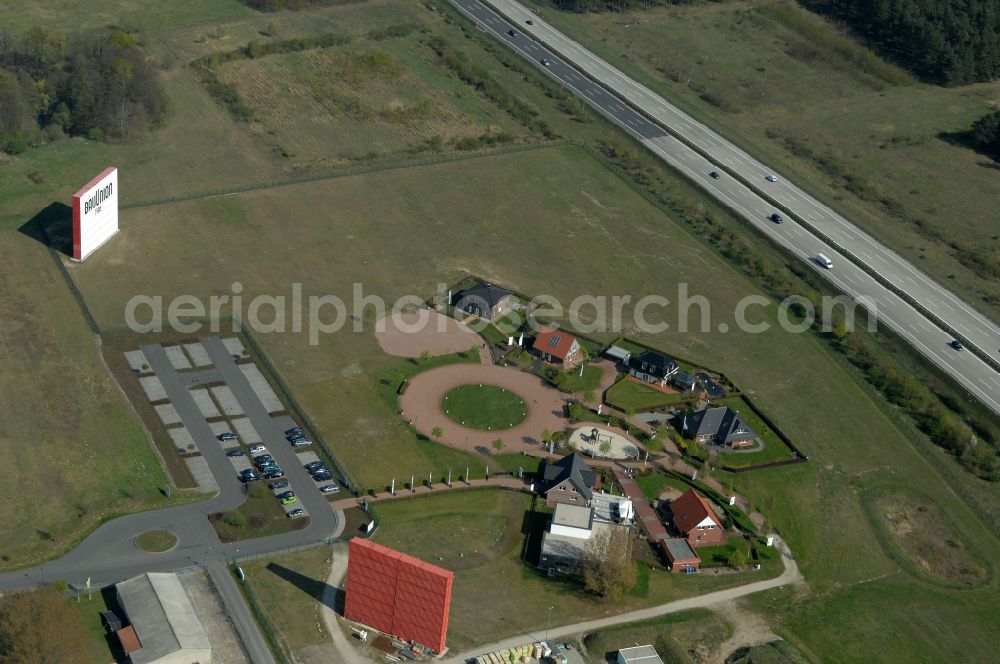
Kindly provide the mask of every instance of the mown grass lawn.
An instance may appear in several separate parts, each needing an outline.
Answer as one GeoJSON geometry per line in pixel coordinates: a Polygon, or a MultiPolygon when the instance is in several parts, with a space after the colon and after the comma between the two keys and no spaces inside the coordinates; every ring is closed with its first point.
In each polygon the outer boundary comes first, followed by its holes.
{"type": "Polygon", "coordinates": [[[177,543],[177,536],[169,531],[163,530],[151,530],[143,533],[136,537],[136,546],[145,551],[155,553],[160,552],[164,552],[173,548],[177,543]]]}
{"type": "Polygon", "coordinates": [[[265,483],[258,482],[248,485],[248,499],[235,510],[211,515],[210,520],[223,542],[262,537],[298,530],[306,527],[310,521],[309,517],[289,518],[282,507],[280,502],[267,487],[265,483]]]}
{"type": "Polygon", "coordinates": [[[330,568],[331,552],[330,547],[322,546],[303,551],[240,563],[248,585],[252,587],[262,609],[277,632],[281,643],[293,653],[305,647],[330,642],[330,637],[325,628],[321,628],[321,600],[330,568]]]}
{"type": "Polygon", "coordinates": [[[517,394],[496,386],[488,385],[464,385],[451,390],[445,395],[441,407],[449,418],[458,423],[473,429],[486,430],[502,430],[517,425],[527,417],[527,406],[517,394]]]}
{"type": "Polygon", "coordinates": [[[627,378],[623,378],[607,390],[606,399],[608,404],[626,412],[639,412],[652,410],[679,402],[688,396],[683,394],[668,394],[636,382],[627,378]]]}

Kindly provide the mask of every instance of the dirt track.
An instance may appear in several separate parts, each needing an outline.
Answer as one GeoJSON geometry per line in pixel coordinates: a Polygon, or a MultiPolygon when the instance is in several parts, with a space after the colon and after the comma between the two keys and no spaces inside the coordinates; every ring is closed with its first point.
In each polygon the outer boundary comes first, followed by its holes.
{"type": "Polygon", "coordinates": [[[456,448],[488,454],[493,452],[492,442],[498,438],[504,441],[504,454],[541,449],[540,435],[545,428],[553,432],[563,429],[568,421],[562,415],[567,396],[544,383],[541,379],[515,369],[491,365],[455,364],[429,370],[412,378],[406,391],[400,399],[400,408],[404,417],[420,432],[433,440],[432,430],[439,426],[443,432],[440,442],[456,448]],[[456,387],[467,384],[481,384],[498,386],[515,393],[523,399],[529,409],[527,418],[516,426],[500,431],[483,431],[464,427],[450,419],[441,409],[441,404],[446,393],[456,387]]]}
{"type": "Polygon", "coordinates": [[[433,356],[446,355],[465,351],[482,345],[483,341],[476,333],[449,317],[427,309],[421,309],[416,312],[393,314],[377,321],[375,328],[375,336],[383,351],[391,355],[410,358],[415,358],[426,352],[433,356]]]}

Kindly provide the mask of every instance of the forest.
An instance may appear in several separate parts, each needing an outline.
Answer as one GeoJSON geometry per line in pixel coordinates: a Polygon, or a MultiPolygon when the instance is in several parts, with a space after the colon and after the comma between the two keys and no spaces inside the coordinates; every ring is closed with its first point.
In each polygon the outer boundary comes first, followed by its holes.
{"type": "MultiPolygon", "coordinates": [[[[1000,77],[1000,0],[800,0],[800,5],[841,22],[881,55],[909,70],[926,82],[943,85],[956,85],[993,80],[1000,77]]],[[[583,12],[627,11],[674,4],[688,4],[693,0],[549,0],[553,6],[566,11],[583,12]]]]}
{"type": "Polygon", "coordinates": [[[809,8],[842,21],[880,54],[908,69],[927,82],[945,85],[956,85],[993,80],[1000,76],[1000,0],[811,0],[803,3],[809,8]]]}
{"type": "Polygon", "coordinates": [[[11,154],[23,153],[29,146],[70,136],[83,136],[99,140],[105,137],[129,138],[162,120],[166,112],[166,96],[157,69],[148,59],[135,38],[122,30],[104,30],[68,35],[58,31],[48,31],[35,27],[17,37],[0,29],[0,149],[11,154]]]}

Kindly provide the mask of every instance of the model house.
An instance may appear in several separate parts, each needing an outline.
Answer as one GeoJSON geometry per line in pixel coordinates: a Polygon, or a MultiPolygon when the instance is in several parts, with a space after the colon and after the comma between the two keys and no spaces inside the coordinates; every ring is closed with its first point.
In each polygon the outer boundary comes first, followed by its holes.
{"type": "Polygon", "coordinates": [[[545,361],[551,364],[567,368],[577,365],[583,358],[583,350],[579,342],[574,336],[563,331],[547,327],[543,327],[534,339],[532,350],[545,361]]]}
{"type": "Polygon", "coordinates": [[[716,445],[734,448],[738,448],[752,446],[756,441],[756,435],[742,419],[738,412],[728,407],[712,407],[686,415],[682,418],[682,435],[704,445],[716,445]]]}
{"type": "Polygon", "coordinates": [[[673,525],[686,539],[691,548],[722,545],[727,542],[727,537],[721,522],[705,499],[695,491],[691,489],[670,503],[673,525]]]}
{"type": "Polygon", "coordinates": [[[577,453],[573,453],[553,463],[546,464],[543,472],[542,491],[546,496],[547,504],[552,507],[559,503],[567,503],[583,505],[588,505],[593,493],[593,489],[596,482],[596,476],[594,472],[584,461],[581,455],[577,453]]]}
{"type": "Polygon", "coordinates": [[[656,351],[647,350],[640,354],[629,357],[628,362],[629,374],[647,383],[665,386],[669,377],[678,371],[678,365],[672,358],[656,351]]]}

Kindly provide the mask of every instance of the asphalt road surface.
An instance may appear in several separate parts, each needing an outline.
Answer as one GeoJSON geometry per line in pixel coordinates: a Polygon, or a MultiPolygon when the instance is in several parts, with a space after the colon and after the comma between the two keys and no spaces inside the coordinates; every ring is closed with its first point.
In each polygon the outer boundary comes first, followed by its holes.
{"type": "Polygon", "coordinates": [[[955,336],[892,289],[898,289],[956,330],[983,353],[995,358],[1000,357],[1000,327],[904,260],[778,175],[777,183],[766,182],[765,175],[774,172],[592,54],[545,23],[539,17],[512,0],[490,0],[507,18],[480,0],[449,0],[461,13],[539,68],[737,213],[771,239],[799,258],[845,293],[875,313],[879,319],[994,412],[1000,414],[1000,373],[971,351],[956,351],[948,346],[955,336]],[[775,199],[808,223],[803,225],[789,218],[779,225],[769,219],[777,208],[764,197],[775,199]],[[833,269],[824,269],[813,258],[820,252],[833,261],[833,269]],[[848,259],[848,252],[869,266],[880,278],[848,259]],[[665,130],[664,126],[685,137],[687,144],[665,130]],[[708,175],[714,171],[721,175],[717,180],[708,175]],[[733,178],[726,169],[741,175],[733,178]],[[890,281],[892,288],[879,279],[890,281]]]}
{"type": "Polygon", "coordinates": [[[300,463],[277,424],[265,410],[245,377],[217,336],[202,340],[218,372],[230,388],[265,444],[284,470],[311,518],[310,524],[302,530],[271,536],[223,544],[208,519],[209,514],[235,509],[246,500],[245,491],[221,445],[214,444],[215,437],[186,387],[190,381],[175,371],[161,345],[147,345],[142,348],[152,371],[158,376],[172,403],[195,439],[219,486],[219,493],[211,500],[119,517],[103,524],[66,555],[41,565],[0,575],[0,592],[42,585],[60,580],[76,586],[90,579],[93,587],[98,588],[147,572],[168,572],[194,566],[205,566],[217,587],[255,664],[273,664],[273,659],[226,566],[233,559],[323,541],[340,535],[343,529],[342,513],[333,510],[300,463]],[[177,547],[165,553],[147,553],[137,548],[133,541],[144,531],[166,529],[178,536],[177,547]]]}

